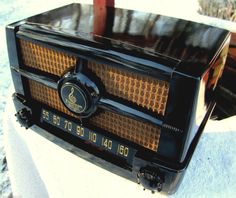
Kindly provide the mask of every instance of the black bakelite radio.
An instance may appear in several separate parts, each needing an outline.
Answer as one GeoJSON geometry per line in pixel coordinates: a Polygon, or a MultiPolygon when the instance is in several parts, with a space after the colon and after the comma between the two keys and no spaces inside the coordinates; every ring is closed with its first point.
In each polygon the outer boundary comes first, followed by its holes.
{"type": "Polygon", "coordinates": [[[10,66],[15,89],[13,96],[18,122],[27,128],[31,128],[39,133],[51,133],[53,137],[61,139],[60,144],[63,148],[63,143],[72,145],[69,150],[81,157],[95,164],[133,181],[141,184],[152,191],[162,191],[170,194],[175,192],[180,183],[206,123],[215,105],[214,98],[217,82],[221,75],[223,70],[228,48],[230,36],[228,31],[211,26],[169,17],[148,13],[111,7],[76,4],[72,4],[25,19],[7,26],[6,31],[10,66]]]}

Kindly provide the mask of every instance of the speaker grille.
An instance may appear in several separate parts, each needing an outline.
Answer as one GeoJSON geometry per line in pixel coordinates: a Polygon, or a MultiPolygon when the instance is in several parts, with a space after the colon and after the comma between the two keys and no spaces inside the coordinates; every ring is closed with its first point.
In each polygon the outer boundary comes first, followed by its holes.
{"type": "Polygon", "coordinates": [[[142,122],[111,112],[105,111],[94,117],[90,120],[90,123],[102,129],[103,129],[128,140],[136,143],[144,147],[154,151],[157,151],[160,135],[160,128],[155,126],[148,123],[142,122]]]}
{"type": "Polygon", "coordinates": [[[169,87],[167,82],[155,79],[149,76],[139,74],[126,71],[127,70],[120,69],[103,64],[99,64],[94,62],[89,62],[88,67],[100,78],[104,85],[106,90],[108,93],[126,100],[133,102],[142,107],[157,113],[161,115],[164,115],[169,87]]]}
{"type": "Polygon", "coordinates": [[[79,118],[80,117],[76,116],[73,114],[64,106],[59,97],[59,95],[57,91],[53,89],[41,84],[37,82],[32,80],[28,80],[29,84],[30,93],[32,98],[55,109],[64,113],[71,116],[79,118]]]}
{"type": "MultiPolygon", "coordinates": [[[[106,91],[110,94],[114,96],[118,97],[131,102],[141,107],[151,111],[159,115],[164,115],[166,107],[168,94],[169,90],[169,84],[168,82],[156,79],[149,76],[136,73],[119,68],[104,64],[89,61],[87,67],[98,76],[105,87],[106,91]]],[[[59,76],[63,75],[67,70],[73,67],[76,63],[77,58],[69,55],[65,53],[50,49],[44,46],[20,39],[20,44],[22,55],[23,64],[29,67],[34,68],[52,74],[59,76]]]]}
{"type": "MultiPolygon", "coordinates": [[[[150,150],[157,151],[160,135],[160,127],[150,124],[146,122],[141,122],[131,118],[107,111],[103,111],[90,119],[89,118],[89,123],[95,126],[125,139],[133,142],[150,150]]],[[[68,115],[78,118],[78,117],[68,111],[61,102],[57,91],[44,85],[29,79],[29,85],[31,97],[37,101],[47,105],[68,115]]]]}
{"type": "Polygon", "coordinates": [[[35,44],[31,42],[20,39],[20,41],[19,39],[21,49],[22,57],[24,65],[25,65],[32,68],[38,69],[45,72],[59,76],[64,75],[65,71],[75,66],[76,62],[76,58],[67,54],[48,48],[42,47],[41,45],[35,44]]]}

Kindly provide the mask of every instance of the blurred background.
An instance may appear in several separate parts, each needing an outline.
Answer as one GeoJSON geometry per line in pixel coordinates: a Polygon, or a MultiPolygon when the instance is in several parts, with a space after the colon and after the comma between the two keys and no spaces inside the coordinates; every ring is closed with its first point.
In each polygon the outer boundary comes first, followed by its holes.
{"type": "MultiPolygon", "coordinates": [[[[0,197],[12,197],[11,187],[8,174],[8,170],[6,160],[4,149],[3,130],[3,119],[7,100],[8,90],[11,84],[11,76],[9,66],[5,36],[5,26],[8,24],[39,13],[64,5],[71,3],[72,1],[56,0],[58,1],[48,0],[0,0],[0,197]]],[[[157,0],[153,0],[137,1],[129,1],[115,0],[115,7],[123,7],[145,11],[164,14],[169,16],[173,16],[198,21],[204,22],[205,18],[202,18],[201,15],[205,15],[229,21],[236,21],[236,0],[169,0],[163,1],[157,0]]],[[[233,63],[236,59],[232,53],[236,54],[235,49],[236,45],[232,41],[231,46],[232,55],[228,61],[229,68],[228,75],[226,71],[225,81],[226,85],[222,86],[223,92],[222,96],[218,96],[221,98],[228,94],[228,96],[223,100],[232,100],[235,104],[235,84],[229,83],[227,84],[227,79],[232,78],[232,74],[236,71],[233,67],[233,63]]],[[[222,103],[223,107],[218,107],[215,113],[218,117],[221,116],[222,118],[227,115],[233,115],[235,111],[235,106],[230,106],[226,107],[222,103]],[[226,113],[219,108],[228,109],[226,113]]],[[[222,23],[222,26],[225,26],[225,23],[221,21],[213,20],[216,23],[222,23]]],[[[91,4],[94,1],[90,0],[82,2],[91,4]]],[[[232,26],[232,30],[236,32],[236,28],[232,26]]],[[[230,25],[227,25],[227,28],[231,29],[230,25]]],[[[72,2],[81,2],[79,1],[74,1],[72,2]]]]}

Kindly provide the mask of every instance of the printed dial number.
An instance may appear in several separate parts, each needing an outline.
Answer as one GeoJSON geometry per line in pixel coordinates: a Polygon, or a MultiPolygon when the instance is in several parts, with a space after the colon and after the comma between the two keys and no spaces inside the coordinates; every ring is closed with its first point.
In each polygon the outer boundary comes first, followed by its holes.
{"type": "Polygon", "coordinates": [[[68,121],[69,120],[65,120],[64,123],[64,129],[70,132],[72,131],[72,122],[68,121]]]}
{"type": "Polygon", "coordinates": [[[93,132],[89,131],[89,140],[92,142],[96,143],[97,138],[97,134],[93,132]]]}
{"type": "Polygon", "coordinates": [[[43,113],[43,119],[48,120],[49,120],[49,112],[45,110],[44,109],[42,115],[43,113]]]}
{"type": "Polygon", "coordinates": [[[76,131],[77,135],[81,136],[79,137],[84,137],[84,128],[80,126],[77,125],[77,127],[76,131]]]}
{"type": "Polygon", "coordinates": [[[108,138],[103,138],[102,142],[102,146],[110,150],[112,149],[112,140],[106,139],[108,138]]]}
{"type": "Polygon", "coordinates": [[[120,145],[118,145],[117,153],[125,157],[127,157],[129,152],[129,148],[123,145],[118,144],[120,145]]]}
{"type": "Polygon", "coordinates": [[[53,124],[59,126],[60,124],[60,117],[55,115],[53,115],[53,124]]]}

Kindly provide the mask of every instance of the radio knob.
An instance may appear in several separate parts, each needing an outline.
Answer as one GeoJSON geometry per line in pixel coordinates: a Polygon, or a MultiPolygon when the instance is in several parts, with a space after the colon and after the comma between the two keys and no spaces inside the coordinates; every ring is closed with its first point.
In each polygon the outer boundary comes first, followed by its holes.
{"type": "Polygon", "coordinates": [[[138,174],[137,173],[138,183],[140,183],[145,188],[143,189],[148,189],[152,191],[152,193],[156,192],[156,191],[160,192],[162,189],[164,181],[163,176],[157,168],[149,167],[144,167],[146,168],[141,168],[138,174]]]}
{"type": "Polygon", "coordinates": [[[67,73],[59,80],[58,85],[58,90],[60,98],[65,107],[73,113],[78,115],[80,118],[84,118],[88,117],[96,111],[98,102],[100,97],[100,93],[98,88],[96,84],[86,76],[84,74],[80,73],[75,73],[71,71],[67,73]]]}
{"type": "Polygon", "coordinates": [[[14,115],[17,117],[17,121],[22,125],[20,126],[24,126],[27,130],[30,126],[32,126],[31,116],[31,112],[25,108],[24,108],[20,110],[14,115]]]}

